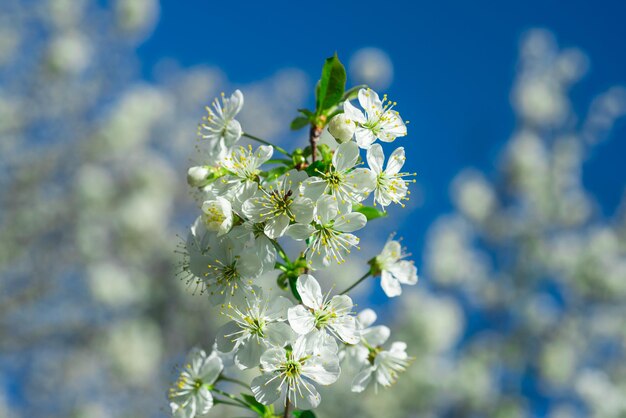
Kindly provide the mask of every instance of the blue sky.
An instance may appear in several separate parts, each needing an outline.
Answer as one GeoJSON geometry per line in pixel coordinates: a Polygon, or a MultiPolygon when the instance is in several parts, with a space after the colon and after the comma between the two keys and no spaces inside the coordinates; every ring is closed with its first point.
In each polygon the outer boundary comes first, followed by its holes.
{"type": "MultiPolygon", "coordinates": [[[[420,254],[425,232],[436,216],[450,210],[448,191],[450,180],[465,166],[475,166],[490,174],[495,171],[494,160],[516,124],[508,99],[514,75],[519,38],[528,28],[541,27],[553,30],[561,46],[577,46],[587,53],[591,61],[590,73],[572,91],[575,109],[583,115],[592,97],[615,84],[626,84],[626,24],[626,2],[544,1],[502,2],[485,0],[436,2],[381,2],[363,1],[346,3],[322,1],[308,3],[288,1],[262,2],[224,2],[163,0],[159,23],[153,36],[138,49],[144,76],[149,79],[155,64],[164,57],[174,58],[184,67],[203,64],[220,67],[234,83],[244,83],[264,78],[285,67],[303,68],[313,82],[317,78],[324,58],[336,51],[345,60],[360,47],[373,46],[386,50],[394,63],[395,78],[387,93],[396,101],[403,117],[411,121],[409,138],[403,141],[408,153],[410,168],[418,171],[424,191],[424,206],[411,215],[412,235],[408,242],[414,253],[420,254]]],[[[587,167],[585,183],[599,198],[605,214],[613,213],[624,187],[623,157],[626,153],[626,128],[621,122],[609,141],[596,148],[587,167]]]]}

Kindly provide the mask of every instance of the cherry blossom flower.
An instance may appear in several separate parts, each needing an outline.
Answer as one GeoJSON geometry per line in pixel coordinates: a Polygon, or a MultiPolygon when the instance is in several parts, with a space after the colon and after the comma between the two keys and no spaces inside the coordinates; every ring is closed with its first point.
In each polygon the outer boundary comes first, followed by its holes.
{"type": "Polygon", "coordinates": [[[219,376],[223,368],[222,361],[216,353],[212,352],[208,357],[202,349],[194,349],[190,352],[186,364],[174,386],[169,391],[170,406],[173,416],[177,418],[191,418],[207,414],[212,407],[214,402],[211,392],[212,386],[219,376]]]}
{"type": "Polygon", "coordinates": [[[397,112],[393,108],[396,103],[389,101],[385,95],[381,101],[377,93],[369,89],[361,89],[358,94],[358,99],[361,106],[364,110],[365,114],[358,109],[347,100],[344,103],[344,114],[357,125],[355,133],[356,142],[360,148],[368,149],[374,143],[376,139],[386,142],[393,142],[397,137],[401,137],[407,134],[406,126],[397,112]]]}
{"type": "MultiPolygon", "coordinates": [[[[348,295],[336,295],[329,299],[328,295],[323,297],[319,283],[313,276],[307,274],[299,276],[296,287],[302,300],[302,304],[289,308],[288,313],[289,322],[294,331],[301,335],[305,335],[315,330],[332,335],[344,343],[355,344],[359,341],[359,334],[356,328],[355,318],[352,314],[353,301],[348,295]]],[[[313,338],[325,340],[324,336],[313,338]]]]}
{"type": "Polygon", "coordinates": [[[269,349],[261,356],[260,363],[263,373],[252,380],[251,388],[256,400],[261,403],[267,405],[272,404],[280,398],[287,399],[297,408],[304,410],[313,409],[319,405],[321,398],[314,384],[329,385],[337,381],[340,373],[339,361],[336,355],[329,351],[323,351],[316,353],[306,336],[299,336],[290,349],[279,347],[269,349]]]}

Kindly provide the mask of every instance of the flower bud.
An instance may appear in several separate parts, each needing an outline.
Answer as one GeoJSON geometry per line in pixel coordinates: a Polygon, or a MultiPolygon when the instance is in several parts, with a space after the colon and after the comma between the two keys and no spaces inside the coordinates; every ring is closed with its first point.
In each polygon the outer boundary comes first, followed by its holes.
{"type": "Polygon", "coordinates": [[[344,112],[335,116],[329,121],[328,126],[328,130],[331,135],[335,138],[338,143],[342,143],[346,142],[350,140],[354,134],[356,127],[355,123],[351,120],[348,117],[344,112]]]}
{"type": "Polygon", "coordinates": [[[195,187],[200,187],[206,184],[207,179],[209,175],[209,169],[205,166],[195,166],[188,169],[187,177],[187,181],[190,186],[195,187]]]}

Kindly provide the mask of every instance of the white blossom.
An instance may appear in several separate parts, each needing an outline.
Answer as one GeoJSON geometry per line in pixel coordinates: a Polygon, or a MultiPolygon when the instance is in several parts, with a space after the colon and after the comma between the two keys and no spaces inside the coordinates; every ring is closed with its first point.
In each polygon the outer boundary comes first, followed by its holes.
{"type": "Polygon", "coordinates": [[[391,155],[384,170],[383,171],[384,158],[384,154],[380,144],[374,144],[367,150],[367,160],[370,168],[375,174],[376,178],[375,183],[374,202],[379,204],[384,208],[393,202],[405,206],[400,202],[409,194],[407,181],[402,178],[415,174],[400,172],[406,158],[404,148],[402,147],[397,148],[391,155]]]}
{"type": "Polygon", "coordinates": [[[301,336],[296,339],[291,349],[279,347],[267,350],[261,357],[260,363],[263,374],[252,379],[251,388],[256,400],[263,404],[268,405],[287,395],[291,403],[297,408],[303,410],[313,409],[319,405],[321,398],[313,382],[322,385],[329,385],[337,381],[340,373],[339,358],[331,352],[323,350],[316,353],[306,336],[301,336]]]}
{"type": "Polygon", "coordinates": [[[184,267],[198,282],[203,284],[209,295],[211,302],[215,304],[221,303],[238,293],[250,288],[252,281],[261,274],[261,261],[252,249],[246,247],[244,242],[232,239],[228,234],[218,237],[215,233],[206,230],[203,222],[198,218],[192,227],[186,244],[187,256],[187,263],[184,267]]]}
{"type": "Polygon", "coordinates": [[[365,111],[365,114],[355,107],[347,99],[344,103],[344,112],[356,125],[355,138],[359,147],[367,149],[373,144],[376,139],[386,142],[392,142],[398,137],[405,136],[407,133],[406,125],[402,120],[397,111],[393,110],[396,102],[390,102],[385,95],[381,101],[377,93],[370,89],[361,89],[358,94],[358,99],[361,106],[365,111]]]}
{"type": "Polygon", "coordinates": [[[260,223],[254,223],[246,220],[243,224],[236,226],[232,229],[229,235],[234,240],[243,242],[247,248],[251,248],[254,254],[260,259],[262,271],[267,272],[273,270],[275,266],[276,254],[276,250],[270,238],[265,233],[264,224],[260,223]]]}
{"type": "MultiPolygon", "coordinates": [[[[359,334],[356,328],[355,318],[352,314],[353,303],[350,297],[346,295],[336,295],[329,299],[327,295],[323,296],[318,282],[313,276],[306,274],[299,277],[296,284],[297,291],[302,299],[302,304],[292,307],[288,311],[289,322],[294,331],[304,336],[315,330],[331,335],[348,344],[356,344],[359,340],[359,334]]],[[[315,339],[327,340],[324,336],[320,336],[315,339]]]]}
{"type": "Polygon", "coordinates": [[[212,104],[213,109],[207,106],[206,109],[208,113],[199,128],[199,136],[204,139],[208,140],[211,154],[221,159],[240,138],[242,134],[242,129],[240,124],[235,118],[242,108],[244,103],[244,98],[241,90],[237,90],[228,98],[221,94],[222,103],[216,98],[212,104]]]}
{"type": "Polygon", "coordinates": [[[208,200],[203,203],[201,208],[203,213],[202,219],[208,231],[217,232],[217,236],[221,236],[228,232],[232,228],[233,222],[233,215],[231,203],[228,200],[221,197],[218,197],[213,200],[208,200]]]}
{"type": "Polygon", "coordinates": [[[328,193],[336,199],[340,205],[339,209],[343,212],[348,211],[352,204],[360,202],[366,198],[375,186],[375,174],[371,171],[365,168],[354,168],[357,163],[359,156],[359,147],[353,142],[347,142],[338,146],[334,153],[332,160],[332,164],[327,173],[319,173],[319,176],[308,177],[302,184],[302,189],[305,196],[315,199],[319,198],[323,193],[328,193]]]}
{"type": "Polygon", "coordinates": [[[259,146],[254,152],[252,148],[249,144],[247,148],[242,146],[237,147],[221,160],[221,166],[230,173],[220,178],[216,185],[217,189],[222,193],[236,198],[246,186],[255,185],[260,181],[259,176],[261,172],[260,167],[273,156],[273,146],[259,146]]]}
{"type": "Polygon", "coordinates": [[[386,342],[390,335],[390,330],[387,326],[381,325],[372,326],[378,317],[373,310],[368,308],[363,310],[356,315],[356,326],[360,339],[358,344],[344,346],[341,354],[341,358],[355,366],[360,370],[361,368],[369,363],[369,348],[375,348],[381,346],[386,342]]]}
{"type": "Polygon", "coordinates": [[[416,284],[418,280],[417,269],[412,261],[403,259],[409,255],[404,253],[399,241],[393,240],[388,240],[380,254],[376,256],[376,266],[380,272],[381,276],[381,285],[385,293],[389,297],[393,297],[398,296],[402,293],[401,284],[410,285],[416,284]]]}
{"type": "Polygon", "coordinates": [[[231,306],[232,313],[226,313],[232,320],[219,329],[216,341],[218,350],[225,353],[233,351],[235,364],[242,369],[250,368],[258,366],[262,353],[273,346],[283,346],[294,339],[295,335],[289,326],[284,322],[287,318],[287,310],[292,304],[289,300],[281,296],[271,300],[263,297],[263,291],[259,288],[255,288],[252,296],[246,297],[244,303],[231,306]]]}
{"type": "Polygon", "coordinates": [[[385,387],[391,386],[396,380],[399,373],[405,370],[412,359],[406,354],[406,344],[403,342],[394,342],[389,350],[382,350],[379,348],[371,348],[369,354],[369,364],[364,367],[354,378],[352,384],[352,392],[362,392],[369,384],[374,375],[376,385],[381,385],[385,387]]]}
{"type": "Polygon", "coordinates": [[[203,186],[207,179],[210,173],[209,168],[205,166],[193,166],[188,169],[187,177],[187,181],[190,186],[195,187],[199,187],[203,186]]]}
{"type": "Polygon", "coordinates": [[[265,223],[264,231],[268,237],[274,239],[283,235],[292,221],[307,224],[311,222],[313,215],[313,202],[308,198],[299,195],[300,184],[308,177],[304,171],[290,170],[275,182],[259,189],[256,195],[247,200],[243,205],[242,209],[245,215],[256,223],[265,223]]]}
{"type": "Polygon", "coordinates": [[[177,418],[191,418],[207,414],[213,405],[213,397],[210,391],[212,386],[219,376],[223,368],[222,361],[214,351],[208,357],[204,351],[199,349],[193,349],[189,355],[185,366],[174,386],[169,391],[170,406],[173,416],[177,418]]]}
{"type": "Polygon", "coordinates": [[[329,266],[332,260],[340,264],[344,262],[352,247],[356,247],[360,239],[351,233],[364,227],[367,222],[366,216],[358,212],[341,214],[338,209],[338,203],[332,196],[324,195],[317,202],[315,209],[314,220],[315,226],[300,224],[292,225],[288,231],[288,235],[297,240],[309,240],[306,256],[307,261],[313,269],[318,269],[329,266]]]}
{"type": "Polygon", "coordinates": [[[335,138],[338,143],[344,143],[351,140],[355,133],[356,127],[353,121],[349,119],[345,113],[341,113],[331,118],[328,124],[328,132],[335,138]]]}

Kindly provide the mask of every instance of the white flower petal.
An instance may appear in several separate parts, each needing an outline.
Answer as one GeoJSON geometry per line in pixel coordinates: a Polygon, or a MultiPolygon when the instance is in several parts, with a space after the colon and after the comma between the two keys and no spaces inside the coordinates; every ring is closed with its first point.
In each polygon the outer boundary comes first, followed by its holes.
{"type": "Polygon", "coordinates": [[[356,327],[356,321],[354,317],[345,315],[337,318],[332,321],[331,326],[337,333],[343,342],[350,344],[357,344],[360,340],[360,333],[356,327]]]}
{"type": "Polygon", "coordinates": [[[405,351],[406,351],[407,345],[406,343],[401,341],[397,341],[397,342],[392,343],[391,347],[389,351],[399,358],[407,358],[407,355],[405,351]]]}
{"type": "Polygon", "coordinates": [[[306,308],[302,305],[298,305],[294,307],[288,309],[288,320],[291,327],[295,332],[299,334],[304,335],[310,332],[315,326],[315,319],[312,313],[306,308]]]}
{"type": "Polygon", "coordinates": [[[265,372],[270,372],[278,369],[285,360],[287,353],[283,348],[279,347],[270,348],[263,353],[260,358],[260,364],[265,372]]]}
{"type": "Polygon", "coordinates": [[[281,396],[281,390],[280,386],[281,380],[277,374],[271,373],[265,373],[254,378],[251,383],[251,390],[256,400],[262,404],[267,405],[273,404],[281,396]]]}
{"type": "Polygon", "coordinates": [[[349,173],[349,182],[350,186],[354,189],[356,195],[352,197],[358,201],[365,199],[369,193],[375,189],[376,185],[376,173],[371,170],[364,168],[358,168],[353,171],[349,173]]]}
{"type": "Polygon", "coordinates": [[[367,308],[357,313],[357,322],[362,329],[369,327],[376,321],[377,315],[374,310],[370,309],[371,308],[367,308]]]}
{"type": "Polygon", "coordinates": [[[401,257],[402,253],[402,248],[400,242],[395,240],[389,240],[385,245],[381,253],[381,255],[385,262],[395,262],[401,257]]]}
{"type": "Polygon", "coordinates": [[[403,147],[399,147],[392,153],[388,160],[385,172],[388,175],[395,175],[400,171],[404,164],[406,159],[405,152],[403,147]]]}
{"type": "Polygon", "coordinates": [[[375,142],[376,138],[373,132],[369,129],[361,127],[357,127],[355,134],[355,138],[357,143],[360,148],[365,149],[369,149],[371,145],[375,142]]]}
{"type": "Polygon", "coordinates": [[[304,342],[307,350],[315,353],[316,355],[327,352],[334,354],[337,353],[338,349],[337,340],[326,331],[321,331],[315,328],[313,328],[308,334],[304,336],[304,342]]]}
{"type": "Polygon", "coordinates": [[[344,315],[350,312],[353,306],[353,302],[351,298],[347,295],[334,295],[331,299],[328,305],[329,309],[338,314],[344,315]]]}
{"type": "Polygon", "coordinates": [[[283,346],[295,340],[296,335],[290,326],[285,323],[281,322],[276,322],[267,324],[265,330],[265,334],[268,341],[271,345],[278,346],[283,346]]]}
{"type": "Polygon", "coordinates": [[[235,348],[236,344],[236,339],[242,335],[241,329],[235,321],[229,321],[224,325],[217,330],[216,345],[218,350],[223,353],[227,353],[231,351],[235,348]]]}
{"type": "Polygon", "coordinates": [[[400,282],[396,279],[387,271],[383,271],[381,274],[381,285],[385,293],[389,297],[394,297],[399,296],[402,292],[400,282]]]}
{"type": "Polygon", "coordinates": [[[201,368],[198,374],[204,383],[212,384],[216,381],[220,374],[223,369],[223,364],[221,359],[219,356],[212,354],[205,362],[201,368]]]}
{"type": "Polygon", "coordinates": [[[359,102],[362,108],[366,111],[368,115],[368,119],[372,119],[371,115],[375,116],[375,112],[379,112],[381,113],[378,117],[382,116],[382,103],[377,93],[369,88],[365,89],[359,89],[358,98],[359,102]]]}
{"type": "Polygon", "coordinates": [[[283,236],[288,227],[290,223],[290,220],[288,216],[284,214],[281,214],[267,221],[264,230],[265,234],[270,238],[275,239],[279,237],[283,236]]]}
{"type": "Polygon", "coordinates": [[[255,338],[249,338],[246,342],[239,347],[236,352],[234,357],[235,363],[240,369],[244,369],[256,367],[259,365],[261,355],[266,351],[267,345],[255,338]]]}
{"type": "Polygon", "coordinates": [[[313,176],[303,181],[301,187],[301,191],[304,197],[306,197],[315,201],[325,192],[327,187],[327,183],[321,177],[313,176]]]}
{"type": "Polygon", "coordinates": [[[318,200],[316,205],[315,214],[316,221],[322,225],[326,225],[337,216],[338,212],[338,205],[336,199],[331,196],[327,195],[322,195],[318,200]]]}
{"type": "Polygon", "coordinates": [[[323,302],[323,297],[319,283],[312,275],[305,274],[298,277],[296,287],[299,294],[302,299],[302,303],[306,306],[313,309],[321,309],[323,302]]]}
{"type": "Polygon", "coordinates": [[[371,366],[367,366],[367,367],[360,371],[354,378],[352,382],[352,389],[351,387],[352,392],[361,392],[365,390],[372,378],[373,369],[371,366]]]}
{"type": "Polygon", "coordinates": [[[270,321],[282,321],[287,320],[287,312],[289,308],[293,306],[292,302],[288,299],[282,296],[277,296],[279,297],[273,299],[269,305],[265,313],[265,318],[270,321]]]}
{"type": "Polygon", "coordinates": [[[390,329],[386,326],[380,325],[378,326],[370,327],[361,332],[361,337],[367,341],[369,345],[374,346],[379,346],[385,343],[388,339],[390,335],[390,329]]]}
{"type": "Polygon", "coordinates": [[[196,397],[197,401],[196,406],[196,413],[199,415],[203,415],[207,414],[212,407],[214,402],[213,401],[213,397],[210,391],[205,387],[201,387],[198,391],[196,397]]]}
{"type": "Polygon", "coordinates": [[[334,225],[334,229],[343,232],[352,232],[361,229],[366,225],[367,221],[366,216],[358,212],[355,212],[339,217],[336,221],[334,225]]]}
{"type": "Polygon", "coordinates": [[[359,149],[356,143],[350,141],[339,145],[334,154],[332,160],[333,165],[338,172],[343,172],[349,169],[354,167],[356,163],[359,156],[359,149]]]}
{"type": "Polygon", "coordinates": [[[321,397],[318,392],[314,385],[304,380],[300,380],[299,386],[295,392],[295,396],[292,400],[296,408],[303,410],[308,410],[316,408],[319,404],[321,400],[321,397]]]}
{"type": "Polygon", "coordinates": [[[313,218],[314,204],[312,200],[308,198],[296,198],[289,207],[294,216],[297,223],[307,224],[311,222],[313,218]]]}
{"type": "Polygon", "coordinates": [[[357,123],[366,123],[366,119],[364,114],[347,100],[346,99],[343,106],[344,112],[349,119],[357,123]]]}
{"type": "Polygon", "coordinates": [[[341,371],[338,358],[335,354],[326,353],[310,359],[302,366],[302,374],[321,385],[329,385],[336,382],[339,377],[341,371]]]}
{"type": "Polygon", "coordinates": [[[308,239],[315,230],[314,226],[302,224],[297,223],[290,226],[286,231],[286,235],[294,239],[295,240],[300,241],[308,239]]]}
{"type": "Polygon", "coordinates": [[[390,273],[402,284],[413,285],[417,283],[418,279],[417,273],[417,269],[413,263],[407,260],[403,260],[398,262],[389,268],[390,273]]]}
{"type": "Polygon", "coordinates": [[[273,153],[273,149],[274,150],[272,146],[260,145],[257,149],[254,154],[257,160],[257,164],[256,165],[257,167],[263,164],[272,157],[273,153]]]}
{"type": "Polygon", "coordinates": [[[369,166],[371,170],[377,174],[380,174],[383,170],[384,159],[384,155],[381,144],[373,144],[367,151],[367,161],[369,166]]]}

